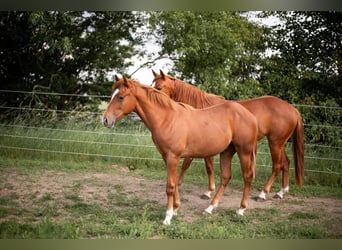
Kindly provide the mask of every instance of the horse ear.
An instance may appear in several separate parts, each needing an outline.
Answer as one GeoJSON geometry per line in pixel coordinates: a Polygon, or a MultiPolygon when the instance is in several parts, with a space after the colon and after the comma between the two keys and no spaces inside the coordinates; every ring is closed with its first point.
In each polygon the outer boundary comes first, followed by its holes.
{"type": "Polygon", "coordinates": [[[163,79],[165,79],[165,75],[163,71],[160,69],[160,73],[163,79]]]}
{"type": "Polygon", "coordinates": [[[131,84],[130,85],[129,79],[124,76],[123,77],[124,85],[125,87],[130,88],[131,84]]]}
{"type": "Polygon", "coordinates": [[[153,72],[154,77],[157,77],[158,74],[152,69],[152,74],[153,72]]]}
{"type": "Polygon", "coordinates": [[[120,79],[115,73],[115,81],[119,81],[120,79]]]}

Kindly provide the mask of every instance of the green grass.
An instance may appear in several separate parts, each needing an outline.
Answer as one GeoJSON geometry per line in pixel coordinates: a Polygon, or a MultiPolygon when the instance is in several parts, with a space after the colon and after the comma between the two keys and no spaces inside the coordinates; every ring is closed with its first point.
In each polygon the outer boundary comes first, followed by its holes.
{"type": "Polygon", "coordinates": [[[12,201],[18,197],[3,197],[1,204],[1,218],[9,218],[15,215],[15,219],[2,220],[0,224],[0,238],[30,239],[49,238],[102,238],[135,239],[163,238],[170,239],[243,239],[250,238],[273,239],[338,238],[342,236],[334,233],[328,227],[334,222],[330,220],[319,220],[322,216],[314,212],[307,213],[303,212],[295,212],[286,216],[282,215],[278,207],[270,209],[256,209],[250,210],[248,216],[243,217],[237,216],[233,210],[226,210],[218,208],[212,216],[208,217],[204,216],[192,222],[184,221],[184,214],[174,218],[171,225],[167,227],[160,225],[165,213],[165,205],[156,203],[143,201],[138,197],[127,198],[127,193],[121,187],[117,187],[108,197],[109,202],[104,206],[100,206],[95,199],[86,202],[80,197],[78,188],[72,188],[63,201],[55,200],[51,194],[44,194],[42,198],[35,197],[36,207],[23,209],[12,201]]]}
{"type": "MultiPolygon", "coordinates": [[[[308,212],[298,211],[283,215],[279,207],[249,210],[248,216],[242,217],[237,216],[234,210],[216,209],[212,216],[199,216],[191,222],[184,219],[186,215],[181,214],[174,218],[171,225],[167,227],[161,225],[165,212],[165,204],[145,200],[126,190],[125,186],[114,183],[110,185],[93,180],[83,179],[72,182],[63,188],[63,194],[57,198],[55,192],[31,193],[25,197],[18,193],[0,196],[0,238],[31,239],[50,238],[99,238],[144,239],[154,238],[179,239],[271,239],[342,238],[341,232],[332,229],[341,226],[342,222],[322,215],[317,211],[308,212]],[[86,184],[111,191],[103,198],[100,193],[94,193],[91,198],[85,199],[80,193],[86,184]],[[22,198],[31,200],[34,206],[22,206],[20,202],[22,198]]],[[[27,127],[32,125],[27,123],[14,124],[20,127],[0,126],[0,145],[5,146],[0,148],[0,188],[13,189],[4,179],[5,174],[17,174],[34,185],[36,179],[52,171],[57,171],[72,176],[94,173],[118,174],[117,165],[127,169],[127,175],[154,180],[165,180],[166,174],[165,168],[160,156],[153,144],[149,133],[142,123],[125,120],[112,130],[103,128],[99,123],[77,123],[73,121],[53,124],[41,123],[33,129],[27,127]],[[108,133],[142,134],[147,136],[124,136],[116,134],[108,135],[108,133]],[[148,145],[151,147],[139,147],[135,145],[148,145]],[[121,145],[111,145],[107,143],[116,143],[121,145]],[[22,150],[17,148],[25,148],[33,150],[22,150]],[[129,156],[143,159],[126,158],[129,156]],[[125,147],[121,144],[132,144],[125,147]],[[153,157],[155,160],[144,159],[153,157]],[[55,153],[61,151],[67,153],[55,153]]],[[[303,188],[294,187],[294,170],[290,169],[291,194],[297,197],[329,197],[342,199],[342,175],[306,172],[303,188]]],[[[201,159],[195,161],[189,169],[185,177],[185,183],[205,187],[207,183],[207,176],[201,159]]],[[[339,150],[307,148],[306,155],[316,155],[322,158],[340,158],[339,150]]],[[[340,162],[323,162],[309,158],[306,162],[306,169],[322,170],[322,166],[329,165],[332,170],[341,169],[340,162]]],[[[261,189],[271,172],[270,167],[258,167],[256,179],[253,183],[253,188],[261,189]]],[[[233,162],[233,177],[229,185],[230,188],[241,189],[243,183],[236,155],[233,162]]],[[[258,164],[271,166],[269,154],[258,154],[258,164]]],[[[257,149],[261,152],[268,152],[267,146],[263,141],[257,149]]],[[[280,188],[280,175],[272,189],[273,193],[280,188]]],[[[217,186],[219,181],[219,166],[215,163],[216,169],[215,173],[217,186]]],[[[166,192],[162,188],[159,192],[166,192]]],[[[290,147],[287,152],[291,153],[290,147]]]]}
{"type": "Polygon", "coordinates": [[[162,226],[161,222],[164,216],[165,210],[164,206],[157,203],[144,201],[135,195],[128,199],[127,193],[122,186],[114,185],[113,193],[108,194],[108,202],[106,206],[100,206],[95,199],[86,202],[79,196],[80,186],[76,183],[65,196],[66,199],[62,201],[54,199],[53,194],[49,193],[44,194],[42,199],[37,197],[34,199],[37,206],[20,211],[19,207],[12,201],[18,198],[17,196],[7,197],[2,197],[1,204],[1,218],[5,218],[11,215],[17,217],[6,220],[2,220],[0,224],[0,238],[33,239],[113,238],[120,239],[148,239],[152,238],[167,239],[286,239],[305,239],[338,238],[342,236],[330,231],[329,226],[334,222],[323,217],[316,212],[294,212],[284,216],[278,207],[250,210],[249,215],[243,217],[236,215],[235,211],[218,208],[212,216],[203,216],[191,222],[184,221],[183,214],[175,217],[170,226],[162,226]],[[12,207],[6,211],[5,207],[12,207]],[[62,206],[61,210],[56,208],[62,206]]]}

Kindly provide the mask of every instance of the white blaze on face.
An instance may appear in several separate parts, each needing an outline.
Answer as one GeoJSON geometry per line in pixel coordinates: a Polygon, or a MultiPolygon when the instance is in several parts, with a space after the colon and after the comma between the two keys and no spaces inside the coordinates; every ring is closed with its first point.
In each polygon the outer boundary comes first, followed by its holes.
{"type": "Polygon", "coordinates": [[[111,102],[119,92],[119,89],[116,89],[113,93],[111,98],[111,102]]]}

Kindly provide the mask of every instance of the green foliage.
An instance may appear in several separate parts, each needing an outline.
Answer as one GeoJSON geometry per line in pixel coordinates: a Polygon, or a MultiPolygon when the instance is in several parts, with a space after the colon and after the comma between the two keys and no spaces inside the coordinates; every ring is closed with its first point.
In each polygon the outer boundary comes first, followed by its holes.
{"type": "Polygon", "coordinates": [[[294,103],[305,103],[308,99],[312,100],[316,105],[320,101],[325,101],[333,98],[340,107],[342,103],[341,94],[341,74],[342,46],[341,42],[342,38],[342,17],[341,12],[270,12],[262,13],[263,16],[273,16],[279,18],[280,22],[272,30],[272,35],[269,41],[270,49],[277,52],[264,61],[264,69],[262,73],[262,84],[266,85],[266,93],[276,95],[294,103]]]}
{"type": "Polygon", "coordinates": [[[107,82],[106,73],[113,69],[124,72],[126,67],[130,65],[128,59],[133,55],[137,54],[137,45],[140,44],[140,39],[133,38],[133,34],[141,24],[140,15],[129,12],[69,12],[49,11],[21,12],[11,11],[0,13],[0,31],[1,35],[0,50],[1,55],[0,66],[1,71],[0,78],[1,89],[39,92],[41,91],[74,94],[81,96],[38,96],[34,94],[21,95],[9,93],[0,93],[1,105],[14,106],[71,110],[76,109],[87,109],[96,110],[100,99],[82,98],[81,95],[107,95],[110,88],[101,84],[107,82]]]}
{"type": "MultiPolygon", "coordinates": [[[[279,23],[271,28],[253,23],[244,17],[243,13],[218,11],[213,12],[175,11],[173,12],[152,12],[150,22],[151,28],[155,33],[162,48],[160,55],[166,55],[173,60],[174,65],[170,73],[186,81],[194,83],[208,92],[224,96],[228,99],[236,100],[268,95],[273,95],[295,104],[340,107],[342,103],[341,59],[342,21],[340,12],[261,12],[259,16],[264,17],[272,16],[279,19],[279,23]]],[[[327,112],[323,109],[309,110],[300,108],[305,125],[305,141],[311,143],[323,143],[340,147],[342,117],[340,109],[332,109],[327,112]],[[323,126],[337,127],[334,131],[323,126]],[[311,126],[319,123],[321,126],[311,126]]]]}
{"type": "Polygon", "coordinates": [[[342,91],[341,65],[342,59],[342,46],[341,42],[342,38],[342,16],[340,12],[269,12],[262,14],[278,17],[280,21],[278,25],[272,30],[272,38],[270,41],[270,46],[276,53],[263,62],[264,69],[262,73],[260,82],[264,88],[266,94],[276,95],[292,103],[319,106],[314,109],[309,109],[299,106],[304,122],[307,126],[305,128],[305,139],[306,143],[331,145],[341,147],[341,131],[342,117],[341,119],[342,91]]]}
{"type": "Polygon", "coordinates": [[[231,99],[241,99],[248,96],[261,94],[257,87],[249,88],[258,84],[254,77],[259,71],[258,66],[261,54],[265,47],[265,34],[267,30],[252,23],[236,12],[225,12],[223,11],[205,12],[177,11],[175,12],[155,12],[151,13],[151,26],[155,33],[162,48],[161,55],[167,55],[173,60],[174,64],[173,70],[175,74],[185,81],[193,82],[209,92],[225,96],[231,99]],[[246,89],[253,90],[244,93],[239,92],[246,89]]]}
{"type": "Polygon", "coordinates": [[[318,101],[316,102],[307,97],[306,103],[313,105],[313,106],[298,106],[297,108],[301,113],[304,123],[309,125],[305,127],[305,139],[306,143],[311,144],[315,144],[330,145],[336,147],[341,147],[342,143],[341,129],[342,121],[342,109],[333,99],[329,99],[325,101],[318,101]],[[315,104],[319,106],[315,106],[315,104]]]}
{"type": "Polygon", "coordinates": [[[23,224],[19,223],[15,220],[6,221],[0,224],[0,237],[3,239],[63,239],[76,239],[80,237],[79,227],[75,224],[66,222],[62,224],[58,224],[52,221],[48,216],[43,218],[37,225],[31,224],[23,224]]]}

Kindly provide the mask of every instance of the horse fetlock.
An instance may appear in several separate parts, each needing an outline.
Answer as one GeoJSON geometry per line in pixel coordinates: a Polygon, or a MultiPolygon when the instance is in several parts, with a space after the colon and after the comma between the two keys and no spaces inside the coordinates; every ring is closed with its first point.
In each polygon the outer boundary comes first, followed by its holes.
{"type": "Polygon", "coordinates": [[[164,225],[169,225],[171,224],[171,220],[174,214],[174,212],[171,208],[171,210],[167,210],[166,212],[166,216],[163,222],[164,225]]]}
{"type": "Polygon", "coordinates": [[[210,206],[203,211],[208,214],[212,214],[212,210],[218,206],[218,204],[214,204],[216,205],[208,205],[210,206]]]}
{"type": "Polygon", "coordinates": [[[243,216],[244,214],[244,212],[246,208],[239,208],[236,212],[237,214],[243,216]]]}
{"type": "Polygon", "coordinates": [[[263,191],[261,191],[258,197],[257,196],[258,200],[262,200],[265,201],[266,199],[266,193],[263,191]]]}
{"type": "Polygon", "coordinates": [[[284,188],[280,188],[282,189],[277,193],[275,193],[277,194],[273,197],[279,199],[283,199],[285,193],[289,192],[289,188],[288,186],[284,188]]]}

